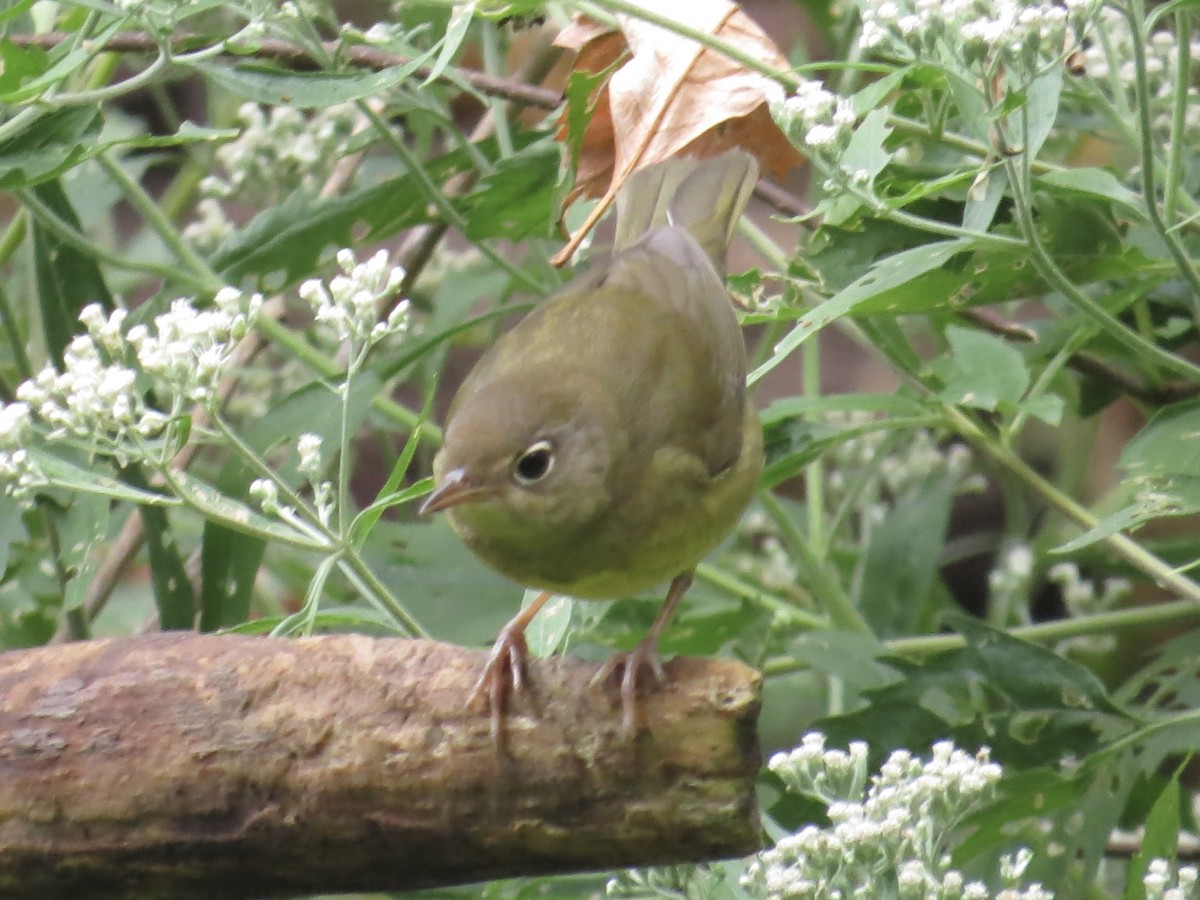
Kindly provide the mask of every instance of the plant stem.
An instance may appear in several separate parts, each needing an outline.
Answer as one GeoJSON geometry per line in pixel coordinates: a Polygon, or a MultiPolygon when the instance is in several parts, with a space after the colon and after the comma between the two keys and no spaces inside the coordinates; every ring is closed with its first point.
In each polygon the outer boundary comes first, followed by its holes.
{"type": "MultiPolygon", "coordinates": [[[[1042,643],[1133,628],[1141,628],[1200,620],[1200,607],[1187,599],[1105,612],[1092,615],[1010,628],[1004,631],[1010,636],[1035,643],[1042,643]]],[[[937,634],[898,638],[882,642],[890,653],[908,658],[925,658],[965,646],[966,640],[959,634],[937,634]]],[[[771,676],[785,675],[810,668],[796,660],[778,657],[764,665],[764,674],[771,676]]]]}
{"type": "Polygon", "coordinates": [[[1103,331],[1139,357],[1156,362],[1164,368],[1192,381],[1200,381],[1200,367],[1174,355],[1129,329],[1102,307],[1084,294],[1071,282],[1054,261],[1042,241],[1033,218],[1028,162],[1021,165],[1008,158],[1005,162],[1015,201],[1012,208],[1023,236],[1029,248],[1031,261],[1048,284],[1103,331]]]}
{"type": "Polygon", "coordinates": [[[818,630],[829,628],[831,623],[827,618],[814,614],[783,597],[779,597],[757,585],[749,583],[711,564],[702,563],[697,566],[695,571],[696,577],[733,596],[761,605],[777,615],[804,628],[818,630]]]}
{"type": "Polygon", "coordinates": [[[831,623],[838,628],[855,633],[872,634],[870,627],[843,589],[841,583],[829,567],[827,559],[818,556],[809,545],[806,536],[799,531],[781,502],[769,491],[759,491],[759,497],[764,509],[774,521],[793,556],[801,565],[808,580],[811,591],[828,613],[831,623]]]}
{"type": "MultiPolygon", "coordinates": [[[[1200,325],[1200,277],[1192,263],[1188,253],[1175,232],[1166,226],[1158,202],[1155,175],[1155,151],[1151,113],[1151,100],[1146,65],[1145,41],[1149,42],[1145,27],[1145,13],[1143,0],[1132,0],[1121,7],[1129,21],[1133,38],[1131,42],[1134,58],[1134,81],[1137,100],[1137,109],[1141,140],[1141,168],[1143,200],[1152,225],[1161,237],[1184,279],[1189,284],[1194,320],[1200,325]]],[[[1188,52],[1187,45],[1179,44],[1180,67],[1186,69],[1183,58],[1188,52]]],[[[1189,85],[1185,83],[1182,100],[1177,98],[1176,103],[1187,102],[1189,85]]],[[[1178,156],[1179,149],[1170,151],[1178,156]]]]}
{"type": "MultiPolygon", "coordinates": [[[[1088,532],[1100,523],[1094,515],[1041,476],[1012,450],[996,441],[959,409],[947,405],[944,410],[949,423],[956,432],[994,462],[1016,477],[1054,509],[1088,532]]],[[[1118,555],[1148,577],[1161,588],[1170,590],[1194,604],[1200,604],[1200,584],[1182,575],[1166,562],[1123,534],[1117,533],[1103,539],[1118,555]]]]}

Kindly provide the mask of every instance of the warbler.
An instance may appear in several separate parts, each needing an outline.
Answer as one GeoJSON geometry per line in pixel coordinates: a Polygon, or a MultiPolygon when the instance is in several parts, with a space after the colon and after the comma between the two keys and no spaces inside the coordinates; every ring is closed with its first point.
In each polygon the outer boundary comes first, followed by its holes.
{"type": "Polygon", "coordinates": [[[762,433],[757,413],[747,400],[745,343],[724,280],[724,258],[734,229],[756,183],[758,164],[745,152],[734,151],[702,161],[678,158],[648,167],[631,176],[616,198],[617,224],[612,255],[546,299],[491,347],[464,380],[452,404],[434,463],[435,487],[420,512],[447,511],[454,530],[482,561],[515,582],[544,591],[502,629],[471,698],[489,702],[493,735],[499,739],[507,692],[525,687],[526,626],[553,593],[586,599],[616,599],[670,582],[665,599],[645,638],[629,652],[616,654],[601,668],[597,681],[621,672],[622,725],[630,733],[639,727],[637,693],[644,671],[660,682],[664,674],[658,651],[662,632],[691,582],[695,566],[734,527],[753,493],[762,464],[762,433]]]}

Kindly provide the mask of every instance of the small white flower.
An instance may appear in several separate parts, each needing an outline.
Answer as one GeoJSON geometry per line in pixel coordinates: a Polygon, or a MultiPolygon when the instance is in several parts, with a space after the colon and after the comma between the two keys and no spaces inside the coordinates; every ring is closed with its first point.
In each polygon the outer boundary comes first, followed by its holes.
{"type": "Polygon", "coordinates": [[[389,266],[387,251],[381,250],[364,263],[358,263],[352,250],[344,248],[337,253],[337,261],[342,273],[329,280],[328,287],[318,279],[308,280],[299,287],[298,294],[312,306],[317,321],[329,326],[341,341],[350,340],[360,345],[369,345],[390,334],[402,335],[409,327],[409,305],[406,300],[396,304],[385,323],[378,323],[377,310],[383,300],[391,296],[403,280],[406,271],[400,266],[389,266]]]}
{"type": "Polygon", "coordinates": [[[297,448],[300,459],[298,465],[299,471],[307,476],[314,477],[320,474],[321,464],[320,451],[322,443],[322,438],[315,434],[307,433],[300,436],[297,443],[297,448]]]}

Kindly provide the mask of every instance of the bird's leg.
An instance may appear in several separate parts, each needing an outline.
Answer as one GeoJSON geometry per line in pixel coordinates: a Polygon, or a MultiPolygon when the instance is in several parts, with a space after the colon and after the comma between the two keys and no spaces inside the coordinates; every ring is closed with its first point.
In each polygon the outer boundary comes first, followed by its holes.
{"type": "Polygon", "coordinates": [[[637,688],[640,669],[647,667],[657,682],[661,683],[666,677],[658,651],[661,635],[682,598],[692,584],[693,572],[687,572],[674,577],[666,596],[646,636],[631,651],[615,653],[602,667],[592,680],[593,685],[606,681],[616,671],[621,670],[622,728],[627,735],[635,735],[638,725],[637,688]]]}
{"type": "Polygon", "coordinates": [[[490,715],[490,723],[492,738],[497,747],[503,746],[503,715],[506,697],[510,689],[519,692],[525,689],[528,650],[524,632],[532,620],[553,594],[544,590],[501,629],[482,673],[474,686],[468,699],[468,706],[474,706],[479,699],[486,697],[490,715]]]}

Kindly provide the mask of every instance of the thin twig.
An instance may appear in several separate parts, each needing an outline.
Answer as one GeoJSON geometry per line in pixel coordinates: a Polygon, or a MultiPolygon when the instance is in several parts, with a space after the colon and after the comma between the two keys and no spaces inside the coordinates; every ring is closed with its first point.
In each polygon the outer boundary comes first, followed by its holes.
{"type": "MultiPolygon", "coordinates": [[[[1152,386],[1109,364],[1096,355],[1085,352],[1078,352],[1071,355],[1066,364],[1079,373],[1109,384],[1117,389],[1146,403],[1158,405],[1179,401],[1200,395],[1200,385],[1180,380],[1152,386]]],[[[1038,333],[1023,325],[1004,320],[986,311],[978,309],[968,309],[958,312],[959,317],[992,334],[1021,343],[1037,343],[1038,333]]]]}
{"type": "MultiPolygon", "coordinates": [[[[558,92],[466,68],[455,68],[453,72],[482,93],[502,98],[521,105],[552,110],[560,105],[563,96],[558,92]]],[[[408,58],[373,47],[360,45],[346,45],[341,42],[328,41],[322,46],[329,55],[339,55],[353,65],[370,70],[383,70],[409,64],[408,58]]],[[[318,68],[317,62],[306,49],[282,40],[266,38],[257,48],[251,57],[258,59],[268,59],[298,69],[318,68]]],[[[99,48],[113,53],[158,53],[161,42],[152,35],[142,32],[120,32],[102,42],[99,48]]],[[[40,34],[15,34],[7,37],[17,46],[34,46],[50,50],[71,38],[65,32],[48,32],[40,34]]],[[[169,38],[169,46],[174,54],[186,53],[209,45],[212,39],[199,35],[180,33],[169,38]]],[[[246,60],[246,54],[227,49],[221,55],[237,60],[246,60]]],[[[414,73],[415,78],[425,78],[432,72],[429,66],[419,66],[414,73]]]]}

